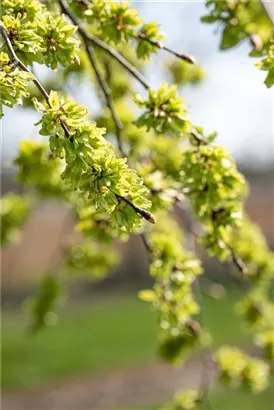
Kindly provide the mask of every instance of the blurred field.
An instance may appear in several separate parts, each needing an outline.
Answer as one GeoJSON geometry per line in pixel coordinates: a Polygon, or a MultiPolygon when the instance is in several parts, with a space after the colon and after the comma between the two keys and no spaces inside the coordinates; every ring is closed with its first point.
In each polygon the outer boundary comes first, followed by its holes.
{"type": "MultiPolygon", "coordinates": [[[[156,320],[155,316],[146,305],[138,300],[136,294],[122,294],[118,296],[103,297],[88,304],[82,305],[70,306],[62,311],[57,325],[45,329],[39,334],[32,336],[27,333],[27,321],[17,312],[7,311],[2,314],[2,387],[4,391],[22,391],[26,389],[51,388],[56,382],[77,381],[77,378],[95,378],[99,376],[116,370],[125,371],[144,365],[157,362],[156,320]]],[[[240,320],[235,312],[235,303],[241,298],[241,294],[238,290],[231,288],[223,299],[215,300],[208,296],[203,297],[203,323],[211,332],[215,338],[215,345],[223,343],[239,344],[243,346],[250,346],[249,336],[245,333],[240,320]]],[[[270,410],[274,395],[274,388],[270,389],[265,393],[254,397],[242,392],[227,391],[217,388],[209,395],[212,408],[220,410],[270,410]]],[[[144,408],[139,406],[138,410],[153,410],[159,408],[159,403],[154,406],[147,406],[144,399],[144,408]]],[[[116,410],[130,410],[121,404],[121,408],[116,410]]]]}
{"type": "MultiPolygon", "coordinates": [[[[47,328],[36,335],[27,335],[27,322],[17,312],[4,312],[2,319],[2,385],[4,389],[31,388],[40,386],[50,381],[83,375],[92,375],[119,367],[130,366],[155,360],[157,356],[156,347],[156,330],[155,315],[151,312],[146,304],[138,300],[136,294],[105,298],[83,306],[69,307],[60,314],[59,323],[55,326],[47,328]]],[[[204,325],[209,328],[215,337],[216,343],[244,343],[248,338],[242,331],[240,321],[234,311],[234,304],[240,295],[235,291],[231,292],[221,300],[214,300],[209,297],[204,297],[203,310],[204,325]]]]}

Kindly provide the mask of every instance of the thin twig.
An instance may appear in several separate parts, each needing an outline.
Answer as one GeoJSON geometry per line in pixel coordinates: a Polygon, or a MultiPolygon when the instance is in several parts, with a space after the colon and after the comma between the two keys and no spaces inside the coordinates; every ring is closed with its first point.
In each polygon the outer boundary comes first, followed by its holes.
{"type": "Polygon", "coordinates": [[[247,272],[247,268],[245,264],[242,259],[238,256],[233,248],[229,245],[228,244],[228,248],[230,251],[231,257],[233,262],[237,268],[239,270],[241,274],[245,275],[247,272]]]}
{"type": "Polygon", "coordinates": [[[87,32],[86,30],[76,17],[65,0],[58,0],[60,6],[63,13],[68,16],[74,25],[78,27],[78,31],[85,39],[106,52],[110,55],[122,65],[132,76],[136,78],[139,82],[145,89],[149,89],[150,85],[140,72],[124,57],[116,50],[97,37],[87,32]]]}
{"type": "MultiPolygon", "coordinates": [[[[49,95],[46,90],[37,78],[26,66],[17,56],[15,52],[7,32],[4,27],[0,24],[0,31],[8,50],[8,51],[12,64],[13,64],[15,68],[16,66],[20,67],[23,71],[27,72],[33,76],[33,82],[39,90],[45,99],[48,105],[51,106],[49,100],[49,95]]],[[[63,121],[59,121],[64,131],[66,136],[69,137],[69,132],[66,126],[63,121]]]]}
{"type": "Polygon", "coordinates": [[[207,141],[203,138],[201,136],[194,128],[191,132],[191,136],[194,138],[198,145],[208,145],[208,141],[207,141]]]}
{"type": "MultiPolygon", "coordinates": [[[[243,275],[247,273],[247,268],[245,264],[241,258],[237,255],[233,247],[227,244],[226,245],[228,249],[229,249],[231,258],[233,263],[241,274],[243,275]]],[[[188,223],[188,228],[192,228],[189,230],[194,237],[197,238],[201,235],[199,233],[200,229],[197,229],[196,224],[193,223],[191,224],[188,223]]],[[[178,208],[182,211],[184,211],[186,216],[189,212],[190,211],[186,212],[187,210],[181,205],[180,201],[176,201],[176,204],[178,208]]]]}
{"type": "Polygon", "coordinates": [[[150,246],[144,233],[143,233],[139,235],[143,244],[144,245],[147,257],[148,263],[150,266],[150,262],[151,264],[153,258],[152,257],[152,250],[150,246]]]}
{"type": "Polygon", "coordinates": [[[116,113],[111,94],[111,91],[102,74],[101,74],[97,63],[92,44],[83,36],[82,36],[88,56],[92,67],[95,73],[99,86],[103,93],[108,107],[111,113],[112,118],[115,125],[118,147],[122,155],[126,158],[126,154],[123,149],[121,138],[121,130],[123,129],[123,125],[119,119],[116,113]]]}
{"type": "MultiPolygon", "coordinates": [[[[187,244],[189,249],[194,255],[197,253],[196,246],[196,240],[198,235],[197,222],[193,217],[193,215],[186,206],[185,208],[177,200],[176,204],[178,208],[182,215],[186,233],[187,233],[187,244]]],[[[207,404],[210,409],[210,405],[211,406],[207,397],[210,386],[210,380],[208,372],[208,366],[206,358],[205,353],[203,353],[202,362],[202,366],[200,374],[199,393],[199,402],[203,402],[207,404]]],[[[203,328],[205,322],[204,313],[204,301],[203,294],[200,283],[199,278],[197,278],[194,284],[196,290],[197,298],[201,308],[199,318],[200,324],[203,328]]]]}
{"type": "Polygon", "coordinates": [[[146,210],[135,205],[126,198],[118,194],[114,193],[116,197],[124,201],[125,202],[134,209],[136,213],[140,215],[149,222],[153,224],[157,223],[156,222],[154,217],[153,214],[152,214],[146,210]]]}
{"type": "Polygon", "coordinates": [[[147,42],[161,50],[164,50],[176,57],[187,62],[191,64],[196,64],[196,59],[192,56],[181,53],[179,53],[163,45],[161,42],[152,40],[148,38],[145,34],[141,32],[137,32],[137,37],[142,40],[147,42]]]}

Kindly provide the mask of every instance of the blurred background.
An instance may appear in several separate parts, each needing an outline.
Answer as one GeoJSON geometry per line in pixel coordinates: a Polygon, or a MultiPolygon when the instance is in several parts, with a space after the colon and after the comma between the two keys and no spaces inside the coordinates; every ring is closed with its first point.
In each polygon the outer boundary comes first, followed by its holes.
{"type": "MultiPolygon", "coordinates": [[[[20,243],[2,251],[2,382],[4,410],[31,409],[35,410],[142,409],[153,409],[171,397],[177,388],[198,386],[203,357],[200,352],[180,368],[174,369],[157,358],[156,319],[147,306],[138,300],[136,292],[150,284],[146,255],[138,237],[134,237],[121,248],[122,262],[109,278],[97,284],[79,280],[71,282],[66,290],[57,325],[48,327],[36,335],[28,335],[22,302],[27,296],[34,293],[37,272],[54,268],[53,254],[60,257],[63,244],[75,237],[73,220],[64,205],[46,200],[37,205],[24,229],[20,243]]],[[[141,2],[135,3],[144,19],[159,22],[167,38],[166,45],[195,56],[206,73],[205,79],[198,85],[188,85],[182,90],[194,124],[202,124],[207,132],[218,131],[217,144],[223,144],[231,150],[250,185],[250,194],[246,204],[247,213],[260,225],[271,247],[274,246],[273,225],[273,92],[263,85],[265,74],[254,67],[256,59],[248,57],[250,46],[246,41],[229,51],[222,52],[218,49],[220,38],[211,25],[202,24],[199,20],[205,13],[204,2],[141,2]]],[[[235,302],[241,298],[241,288],[229,279],[226,267],[202,254],[208,279],[218,281],[223,287],[213,288],[210,281],[204,283],[203,316],[205,325],[213,333],[216,344],[233,343],[252,351],[250,339],[235,312],[235,302]]],[[[9,191],[24,192],[14,181],[15,171],[9,164],[16,153],[20,140],[41,138],[33,124],[40,116],[29,108],[13,110],[6,110],[2,130],[3,165],[2,170],[2,194],[9,191]]],[[[210,394],[212,408],[220,410],[269,410],[273,404],[274,390],[270,388],[265,394],[252,397],[243,392],[230,393],[230,401],[221,387],[215,387],[210,394]]],[[[71,85],[70,93],[95,115],[99,108],[89,87],[84,83],[71,85]]],[[[146,74],[153,86],[157,87],[165,76],[164,62],[169,56],[159,52],[148,66],[146,74]]],[[[209,364],[208,375],[213,381],[215,374],[214,367],[209,364]]],[[[36,70],[40,78],[47,78],[47,72],[36,70]]]]}

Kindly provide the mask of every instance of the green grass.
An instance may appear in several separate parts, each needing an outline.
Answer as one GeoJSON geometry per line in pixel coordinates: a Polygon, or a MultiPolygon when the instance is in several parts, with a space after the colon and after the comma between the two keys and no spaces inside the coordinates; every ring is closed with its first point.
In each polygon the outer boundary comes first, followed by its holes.
{"type": "MultiPolygon", "coordinates": [[[[45,329],[36,335],[28,335],[26,331],[26,323],[18,313],[4,312],[2,316],[2,389],[35,388],[55,380],[87,375],[103,372],[122,367],[145,363],[156,359],[156,337],[157,329],[154,316],[145,303],[138,301],[136,294],[104,298],[99,301],[69,309],[61,314],[58,325],[45,329]]],[[[205,296],[203,304],[203,322],[212,332],[216,344],[225,343],[243,343],[248,339],[241,331],[240,322],[233,310],[233,305],[239,296],[234,292],[217,302],[205,296]]]]}
{"type": "Polygon", "coordinates": [[[4,313],[2,321],[2,388],[10,388],[37,387],[45,382],[77,375],[92,374],[118,367],[144,362],[155,358],[155,326],[154,319],[144,304],[132,297],[124,296],[120,298],[114,298],[89,305],[79,307],[61,315],[59,322],[56,326],[45,329],[36,335],[26,335],[26,324],[16,315],[4,313]]]}

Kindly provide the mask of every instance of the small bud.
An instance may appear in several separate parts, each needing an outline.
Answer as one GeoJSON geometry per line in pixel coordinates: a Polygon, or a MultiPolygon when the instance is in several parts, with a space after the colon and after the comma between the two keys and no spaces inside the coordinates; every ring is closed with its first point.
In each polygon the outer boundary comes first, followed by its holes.
{"type": "Polygon", "coordinates": [[[156,224],[156,221],[154,215],[147,211],[143,209],[139,208],[137,212],[142,216],[149,222],[153,224],[156,224]]]}
{"type": "Polygon", "coordinates": [[[263,42],[261,38],[256,34],[252,34],[250,37],[250,41],[252,46],[254,47],[255,51],[261,51],[263,48],[263,42]]]}
{"type": "Polygon", "coordinates": [[[197,63],[196,60],[193,56],[183,54],[179,54],[179,58],[180,58],[185,61],[191,64],[195,65],[197,63]]]}

